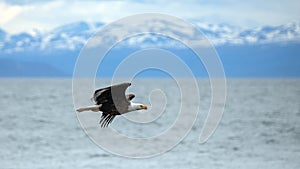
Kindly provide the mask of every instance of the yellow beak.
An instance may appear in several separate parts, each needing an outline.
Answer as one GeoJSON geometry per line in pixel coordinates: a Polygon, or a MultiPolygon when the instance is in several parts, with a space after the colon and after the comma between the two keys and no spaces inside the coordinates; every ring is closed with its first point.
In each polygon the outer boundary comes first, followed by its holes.
{"type": "Polygon", "coordinates": [[[141,107],[140,105],[141,109],[147,110],[147,106],[145,105],[141,105],[141,107]]]}

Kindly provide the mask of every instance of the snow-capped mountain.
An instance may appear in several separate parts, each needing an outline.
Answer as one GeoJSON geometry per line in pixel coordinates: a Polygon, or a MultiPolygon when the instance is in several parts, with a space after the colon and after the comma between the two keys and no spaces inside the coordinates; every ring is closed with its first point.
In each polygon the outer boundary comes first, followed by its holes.
{"type": "Polygon", "coordinates": [[[17,34],[7,34],[4,30],[0,29],[0,49],[6,53],[18,52],[25,51],[40,51],[58,49],[73,50],[81,48],[87,40],[95,31],[97,29],[103,25],[102,23],[96,23],[92,25],[85,22],[76,22],[58,27],[49,32],[43,33],[36,30],[29,33],[25,32],[17,34]]]}
{"type": "MultiPolygon", "coordinates": [[[[5,53],[9,53],[27,51],[42,51],[65,50],[80,50],[87,41],[89,37],[93,35],[99,28],[103,26],[103,23],[97,23],[77,22],[64,25],[56,28],[51,31],[44,33],[42,33],[36,30],[29,32],[25,32],[17,34],[9,34],[0,28],[0,50],[5,53]]],[[[197,22],[193,24],[200,29],[214,45],[218,46],[226,44],[236,44],[234,45],[269,43],[278,43],[294,41],[300,41],[300,22],[294,22],[283,25],[275,26],[267,26],[250,29],[244,29],[225,24],[220,24],[216,25],[197,22]]],[[[152,35],[147,35],[143,36],[137,37],[128,40],[126,43],[131,46],[139,46],[143,47],[151,45],[166,45],[178,47],[178,44],[170,42],[168,44],[168,38],[151,36],[152,35]]]]}
{"type": "Polygon", "coordinates": [[[300,41],[300,22],[293,22],[284,25],[276,26],[269,26],[259,27],[251,29],[243,29],[236,27],[224,24],[218,25],[206,24],[200,23],[196,24],[200,29],[215,45],[230,44],[246,44],[275,43],[279,42],[300,41]]]}

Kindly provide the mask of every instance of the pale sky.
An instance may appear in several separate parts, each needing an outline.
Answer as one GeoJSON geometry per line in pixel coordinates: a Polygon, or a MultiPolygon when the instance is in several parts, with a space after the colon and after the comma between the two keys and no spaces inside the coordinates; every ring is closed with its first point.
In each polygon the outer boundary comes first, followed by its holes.
{"type": "Polygon", "coordinates": [[[15,33],[34,30],[47,31],[64,24],[80,21],[95,22],[101,22],[108,23],[129,15],[148,12],[157,12],[172,15],[194,22],[199,21],[212,24],[225,23],[236,26],[243,27],[256,27],[268,25],[279,25],[300,20],[300,0],[267,0],[263,1],[257,0],[250,1],[230,0],[223,1],[215,0],[190,0],[178,2],[154,0],[154,1],[147,0],[139,2],[132,0],[118,1],[100,0],[75,1],[67,0],[57,1],[59,0],[47,1],[27,0],[19,2],[15,0],[0,0],[0,28],[10,33],[15,33]]]}

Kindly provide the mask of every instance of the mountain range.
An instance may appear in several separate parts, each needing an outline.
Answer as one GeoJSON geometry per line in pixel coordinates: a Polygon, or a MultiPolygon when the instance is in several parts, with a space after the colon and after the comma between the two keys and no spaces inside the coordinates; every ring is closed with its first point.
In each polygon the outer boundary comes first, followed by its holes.
{"type": "MultiPolygon", "coordinates": [[[[199,22],[193,22],[193,25],[205,34],[205,35],[215,47],[224,65],[226,75],[230,77],[300,77],[300,22],[292,22],[284,25],[259,27],[250,29],[245,29],[227,24],[220,24],[216,25],[199,22]]],[[[101,22],[91,23],[83,21],[64,25],[47,32],[41,32],[37,30],[15,34],[9,34],[0,28],[0,77],[41,77],[72,76],[75,63],[80,51],[89,38],[105,24],[101,22]]],[[[149,35],[137,37],[131,39],[122,46],[120,51],[130,51],[129,47],[140,48],[145,48],[154,46],[163,47],[165,46],[176,54],[180,52],[182,57],[185,57],[181,50],[177,49],[178,45],[171,42],[168,38],[162,37],[156,37],[149,35]]],[[[104,75],[109,77],[111,72],[104,75]]],[[[202,73],[198,76],[204,76],[202,73]]]]}

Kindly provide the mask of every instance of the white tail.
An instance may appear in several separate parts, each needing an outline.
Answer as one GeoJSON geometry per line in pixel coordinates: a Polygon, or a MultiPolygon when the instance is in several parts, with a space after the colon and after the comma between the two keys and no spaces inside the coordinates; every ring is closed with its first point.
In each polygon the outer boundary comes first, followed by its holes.
{"type": "Polygon", "coordinates": [[[100,105],[94,105],[92,106],[84,107],[76,109],[77,112],[89,111],[90,110],[95,112],[99,111],[99,109],[100,105]]]}

